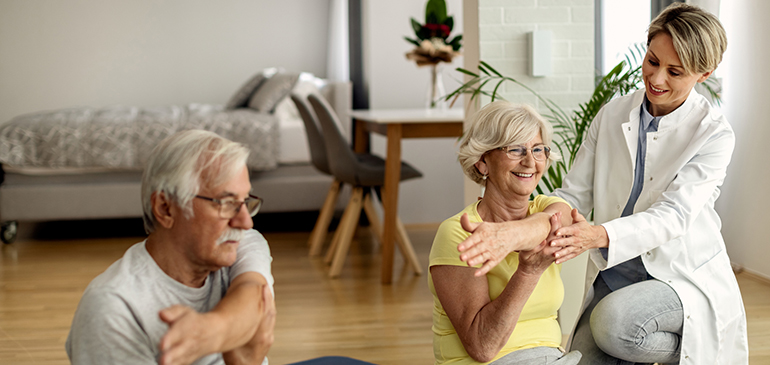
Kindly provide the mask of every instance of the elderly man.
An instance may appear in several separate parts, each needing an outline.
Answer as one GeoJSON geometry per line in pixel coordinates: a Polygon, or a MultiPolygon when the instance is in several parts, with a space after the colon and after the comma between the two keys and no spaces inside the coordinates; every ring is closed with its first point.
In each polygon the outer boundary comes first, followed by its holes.
{"type": "Polygon", "coordinates": [[[252,219],[262,200],[249,194],[251,187],[246,162],[248,150],[213,133],[195,130],[182,132],[169,137],[154,149],[145,169],[142,184],[142,196],[145,228],[149,235],[146,240],[129,248],[124,256],[91,282],[80,301],[66,344],[66,351],[73,364],[267,364],[266,354],[273,341],[275,310],[272,293],[271,256],[266,240],[253,228],[252,219]]]}

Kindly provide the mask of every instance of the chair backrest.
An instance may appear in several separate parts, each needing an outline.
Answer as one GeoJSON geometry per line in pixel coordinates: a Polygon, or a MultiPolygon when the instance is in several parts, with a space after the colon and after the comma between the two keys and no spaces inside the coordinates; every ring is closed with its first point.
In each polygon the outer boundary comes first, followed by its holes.
{"type": "Polygon", "coordinates": [[[308,99],[320,123],[326,145],[327,157],[330,169],[337,180],[353,184],[358,184],[356,176],[356,170],[358,165],[358,161],[352,149],[344,137],[339,128],[340,123],[336,114],[326,100],[315,94],[310,94],[308,99]]]}
{"type": "Polygon", "coordinates": [[[311,157],[311,161],[316,168],[322,172],[331,175],[332,173],[328,161],[325,143],[321,128],[316,115],[312,108],[308,103],[307,99],[301,95],[293,93],[290,96],[297,108],[304,123],[311,157]]]}

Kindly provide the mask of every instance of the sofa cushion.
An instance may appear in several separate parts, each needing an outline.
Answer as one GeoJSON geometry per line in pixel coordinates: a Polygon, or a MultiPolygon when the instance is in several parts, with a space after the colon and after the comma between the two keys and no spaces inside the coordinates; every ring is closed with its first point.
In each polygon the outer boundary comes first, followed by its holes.
{"type": "Polygon", "coordinates": [[[299,73],[279,73],[271,77],[260,86],[252,96],[248,103],[249,108],[268,113],[272,113],[280,101],[287,97],[296,83],[299,77],[299,73]]]}

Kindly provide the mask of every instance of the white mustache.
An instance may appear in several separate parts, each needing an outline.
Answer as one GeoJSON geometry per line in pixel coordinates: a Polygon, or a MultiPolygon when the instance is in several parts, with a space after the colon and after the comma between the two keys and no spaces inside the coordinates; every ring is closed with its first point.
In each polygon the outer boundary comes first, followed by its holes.
{"type": "Polygon", "coordinates": [[[223,233],[217,240],[217,245],[220,245],[228,241],[234,241],[238,242],[243,239],[244,234],[244,230],[235,228],[228,228],[228,230],[223,233]]]}

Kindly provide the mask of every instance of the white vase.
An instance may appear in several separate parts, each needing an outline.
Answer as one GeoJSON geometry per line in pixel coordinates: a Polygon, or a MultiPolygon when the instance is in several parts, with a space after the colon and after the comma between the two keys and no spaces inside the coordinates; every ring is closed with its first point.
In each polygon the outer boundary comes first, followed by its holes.
{"type": "Polygon", "coordinates": [[[443,82],[443,68],[441,63],[430,65],[431,75],[426,94],[426,108],[430,109],[443,110],[448,109],[448,102],[444,100],[447,94],[443,82]]]}

